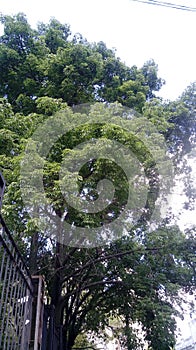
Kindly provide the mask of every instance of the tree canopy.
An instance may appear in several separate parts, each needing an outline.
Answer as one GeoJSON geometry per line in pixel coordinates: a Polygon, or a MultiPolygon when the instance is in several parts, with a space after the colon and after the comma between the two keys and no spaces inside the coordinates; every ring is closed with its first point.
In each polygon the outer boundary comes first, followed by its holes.
{"type": "MultiPolygon", "coordinates": [[[[55,309],[55,323],[57,329],[63,328],[63,345],[65,350],[73,348],[77,337],[90,332],[102,334],[112,318],[119,319],[121,325],[118,336],[125,349],[141,349],[141,343],[133,325],[139,324],[144,334],[144,339],[153,350],[169,350],[175,343],[175,317],[178,313],[175,306],[182,301],[178,291],[193,292],[195,285],[195,232],[193,227],[184,234],[177,226],[172,225],[172,218],[169,212],[162,221],[150,222],[151,213],[156,203],[165,198],[159,196],[161,177],[168,175],[168,171],[160,173],[154,154],[161,159],[163,169],[169,167],[169,161],[173,162],[174,176],[180,174],[188,179],[190,168],[184,168],[187,155],[193,150],[195,141],[195,83],[189,86],[178,101],[166,102],[155,96],[165,82],[158,76],[158,67],[152,59],[139,68],[126,66],[116,55],[114,50],[108,49],[104,43],[89,43],[80,35],[72,35],[69,26],[53,19],[47,24],[39,23],[37,30],[32,30],[23,13],[15,16],[0,16],[5,31],[0,40],[0,163],[7,185],[4,201],[3,214],[9,227],[19,246],[32,274],[44,274],[51,303],[55,309]],[[71,227],[81,227],[88,232],[101,225],[114,221],[125,208],[130,187],[135,210],[128,211],[115,238],[90,247],[62,242],[57,239],[58,229],[54,225],[55,237],[39,227],[36,216],[30,216],[21,191],[22,176],[21,163],[25,172],[30,171],[35,194],[26,192],[36,202],[43,200],[36,196],[37,178],[42,174],[45,196],[51,204],[52,212],[71,227]],[[78,198],[91,204],[100,198],[97,183],[104,179],[111,179],[114,186],[114,199],[105,211],[87,213],[76,211],[66,200],[62,193],[63,188],[73,194],[73,199],[77,202],[78,198]],[[144,204],[140,199],[140,190],[146,186],[134,171],[136,163],[125,153],[125,169],[133,169],[131,188],[125,171],[101,150],[105,141],[113,150],[113,155],[122,156],[115,147],[119,143],[134,153],[147,179],[148,196],[144,204]],[[70,121],[77,120],[79,125],[54,141],[55,127],[47,130],[38,144],[36,131],[50,121],[58,121],[58,130],[65,127],[64,115],[70,121]],[[90,142],[97,157],[92,157],[81,166],[78,173],[65,172],[59,177],[63,161],[78,164],[91,151],[90,142]],[[136,123],[132,123],[133,131],[125,130],[124,120],[132,115],[136,123]],[[160,146],[161,139],[167,147],[167,162],[162,160],[164,150],[160,146]],[[94,120],[93,124],[82,121],[86,113],[94,120]],[[140,204],[142,209],[138,220],[134,220],[140,204]],[[24,155],[29,149],[29,157],[24,167],[24,155]],[[134,225],[126,229],[132,214],[134,225]],[[114,124],[117,117],[122,119],[122,125],[114,124]],[[155,151],[153,155],[149,146],[153,143],[155,151]],[[48,153],[43,149],[51,142],[48,153]],[[143,133],[143,123],[148,126],[143,133]],[[77,184],[77,195],[75,191],[75,179],[77,184]]],[[[195,198],[192,182],[185,181],[185,188],[190,208],[195,198]]],[[[38,208],[41,217],[44,202],[38,208]]],[[[168,192],[166,187],[162,195],[166,197],[168,192]]]]}

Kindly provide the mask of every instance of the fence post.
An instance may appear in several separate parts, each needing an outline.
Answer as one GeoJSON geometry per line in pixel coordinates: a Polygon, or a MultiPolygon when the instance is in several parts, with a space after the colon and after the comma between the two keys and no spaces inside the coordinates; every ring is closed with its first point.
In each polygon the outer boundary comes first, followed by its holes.
{"type": "Polygon", "coordinates": [[[34,298],[33,311],[32,315],[33,315],[32,319],[31,340],[33,344],[33,350],[41,350],[42,344],[42,332],[43,326],[44,306],[44,281],[42,276],[32,276],[32,279],[34,287],[34,298]]]}

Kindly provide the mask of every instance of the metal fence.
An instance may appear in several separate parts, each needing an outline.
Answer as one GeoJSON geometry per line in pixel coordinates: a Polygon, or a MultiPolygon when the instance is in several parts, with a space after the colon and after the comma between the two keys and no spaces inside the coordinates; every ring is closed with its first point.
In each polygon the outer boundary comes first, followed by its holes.
{"type": "Polygon", "coordinates": [[[31,327],[32,300],[33,296],[33,287],[32,280],[20,253],[3,219],[0,214],[0,350],[28,350],[30,337],[31,327]]]}
{"type": "MultiPolygon", "coordinates": [[[[62,350],[62,330],[55,327],[54,316],[54,308],[48,305],[44,305],[44,280],[42,276],[30,276],[27,268],[14,240],[11,235],[0,213],[0,350],[62,350]]],[[[5,180],[0,172],[0,210],[5,187],[5,180]]]]}

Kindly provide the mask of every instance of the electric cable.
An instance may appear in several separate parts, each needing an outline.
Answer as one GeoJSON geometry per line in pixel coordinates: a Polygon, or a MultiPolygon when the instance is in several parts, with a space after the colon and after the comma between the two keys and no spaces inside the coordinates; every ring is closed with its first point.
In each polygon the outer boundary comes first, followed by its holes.
{"type": "Polygon", "coordinates": [[[153,5],[157,6],[161,6],[165,7],[172,8],[180,10],[188,11],[192,12],[196,12],[196,8],[188,6],[176,4],[168,2],[161,1],[157,0],[130,0],[133,1],[139,2],[141,3],[153,5]]]}

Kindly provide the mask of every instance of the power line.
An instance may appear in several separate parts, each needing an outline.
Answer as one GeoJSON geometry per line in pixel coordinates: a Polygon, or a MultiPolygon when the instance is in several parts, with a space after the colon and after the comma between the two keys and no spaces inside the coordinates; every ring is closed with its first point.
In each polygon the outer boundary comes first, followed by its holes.
{"type": "Polygon", "coordinates": [[[176,4],[168,2],[161,1],[157,0],[132,0],[130,1],[134,1],[147,4],[151,4],[151,5],[167,7],[181,10],[192,12],[196,12],[196,8],[183,5],[176,4]]]}
{"type": "Polygon", "coordinates": [[[180,5],[172,3],[166,2],[155,0],[130,0],[133,1],[140,2],[142,3],[154,5],[159,6],[169,7],[171,8],[183,10],[187,11],[196,12],[196,8],[191,7],[182,5],[180,5]]]}

